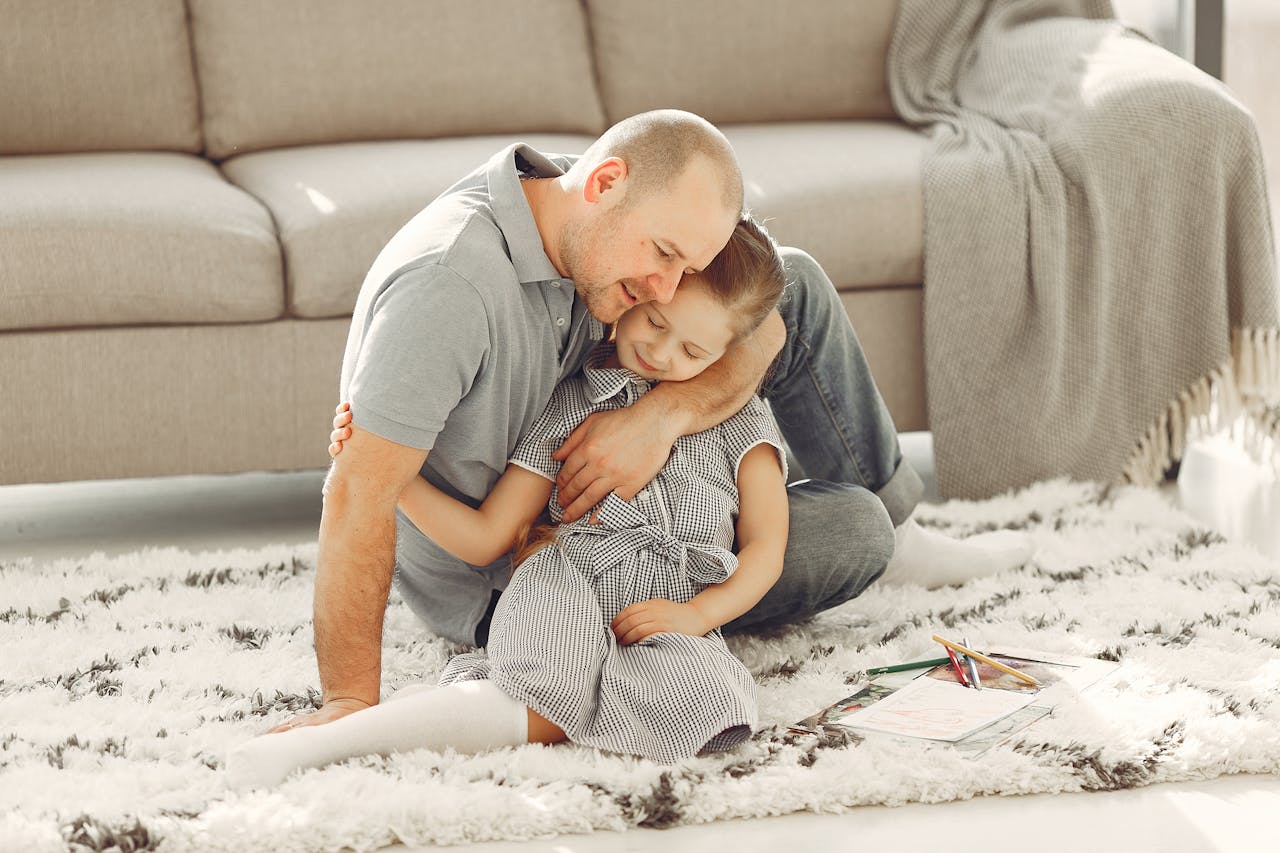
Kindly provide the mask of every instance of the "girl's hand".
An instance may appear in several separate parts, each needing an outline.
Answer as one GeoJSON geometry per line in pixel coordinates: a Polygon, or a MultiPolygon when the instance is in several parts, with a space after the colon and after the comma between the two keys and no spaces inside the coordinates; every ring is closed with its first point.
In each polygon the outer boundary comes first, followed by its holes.
{"type": "Polygon", "coordinates": [[[328,448],[329,455],[334,459],[342,450],[344,440],[351,438],[351,430],[348,426],[351,422],[350,406],[349,402],[342,402],[337,408],[333,423],[334,428],[330,436],[331,442],[328,448]]]}
{"type": "Polygon", "coordinates": [[[656,598],[631,605],[619,612],[611,623],[611,627],[619,643],[626,645],[637,642],[657,633],[678,633],[694,636],[703,636],[716,626],[707,624],[707,620],[695,606],[689,603],[680,604],[666,599],[656,598]]]}

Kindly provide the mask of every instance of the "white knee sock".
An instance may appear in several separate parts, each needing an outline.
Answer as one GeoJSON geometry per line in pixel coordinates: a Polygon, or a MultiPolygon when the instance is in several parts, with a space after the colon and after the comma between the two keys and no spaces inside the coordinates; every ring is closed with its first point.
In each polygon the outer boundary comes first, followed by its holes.
{"type": "Polygon", "coordinates": [[[895,550],[879,582],[895,585],[915,584],[931,588],[961,584],[969,580],[1020,567],[1029,560],[1035,548],[1028,535],[1014,531],[994,531],[975,535],[961,540],[919,526],[911,517],[895,531],[895,550]]]}
{"type": "Polygon", "coordinates": [[[421,748],[472,753],[528,742],[528,709],[487,680],[461,682],[429,689],[414,687],[399,691],[388,701],[324,725],[299,727],[282,733],[261,735],[232,749],[227,762],[230,783],[237,788],[274,786],[298,769],[321,767],[350,757],[408,751],[421,748]]]}

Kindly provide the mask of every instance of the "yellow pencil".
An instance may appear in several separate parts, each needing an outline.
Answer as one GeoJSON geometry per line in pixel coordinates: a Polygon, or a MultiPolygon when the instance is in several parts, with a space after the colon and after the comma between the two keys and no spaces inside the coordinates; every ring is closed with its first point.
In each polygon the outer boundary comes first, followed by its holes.
{"type": "Polygon", "coordinates": [[[954,642],[945,639],[937,635],[933,635],[933,640],[949,648],[990,666],[998,670],[1014,676],[1033,686],[1040,687],[1041,683],[1033,677],[954,642]]]}

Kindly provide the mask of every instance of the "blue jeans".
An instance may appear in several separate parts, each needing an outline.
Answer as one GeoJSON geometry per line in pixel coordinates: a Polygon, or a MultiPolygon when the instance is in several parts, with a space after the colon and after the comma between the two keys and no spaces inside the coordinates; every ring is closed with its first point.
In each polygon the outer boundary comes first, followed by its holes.
{"type": "Polygon", "coordinates": [[[923,482],[902,456],[893,422],[875,384],[854,331],[833,284],[817,262],[803,251],[784,247],[782,254],[789,284],[779,308],[786,325],[787,340],[760,392],[771,406],[787,445],[807,480],[788,486],[790,533],[781,579],[752,610],[725,626],[727,632],[763,630],[799,621],[856,597],[882,573],[894,548],[894,527],[905,521],[923,495],[923,482]]]}

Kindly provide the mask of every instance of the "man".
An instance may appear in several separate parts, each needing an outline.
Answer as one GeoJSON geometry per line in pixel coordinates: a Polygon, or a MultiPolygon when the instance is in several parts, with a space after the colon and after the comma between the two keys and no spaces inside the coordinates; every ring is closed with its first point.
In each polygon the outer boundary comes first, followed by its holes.
{"type": "MultiPolygon", "coordinates": [[[[395,511],[398,495],[411,478],[420,475],[450,494],[477,506],[500,475],[519,436],[541,412],[556,382],[578,370],[586,354],[628,307],[643,301],[669,302],[683,274],[711,265],[743,213],[742,177],[731,146],[715,127],[693,114],[666,110],[634,116],[609,129],[581,158],[547,157],[523,145],[511,146],[428,205],[395,236],[375,261],[359,295],[343,365],[341,396],[352,403],[353,429],[326,482],[314,607],[315,639],[324,705],[285,726],[326,723],[379,701],[382,618],[394,571],[402,597],[432,631],[460,642],[485,643],[488,618],[511,566],[508,560],[474,568],[444,552],[395,511]]],[[[896,541],[921,493],[920,480],[902,460],[893,428],[834,289],[818,265],[803,252],[783,251],[792,293],[764,326],[694,381],[663,383],[626,411],[595,414],[576,430],[557,454],[566,521],[581,516],[613,490],[628,501],[659,471],[677,437],[706,429],[741,408],[773,364],[763,395],[770,400],[799,465],[815,480],[790,488],[791,539],[782,580],[755,608],[725,628],[738,631],[784,624],[845,602],[885,572],[896,541]]],[[[932,562],[931,540],[915,535],[917,563],[932,562]]],[[[975,546],[964,554],[961,580],[975,570],[975,546]]]]}

